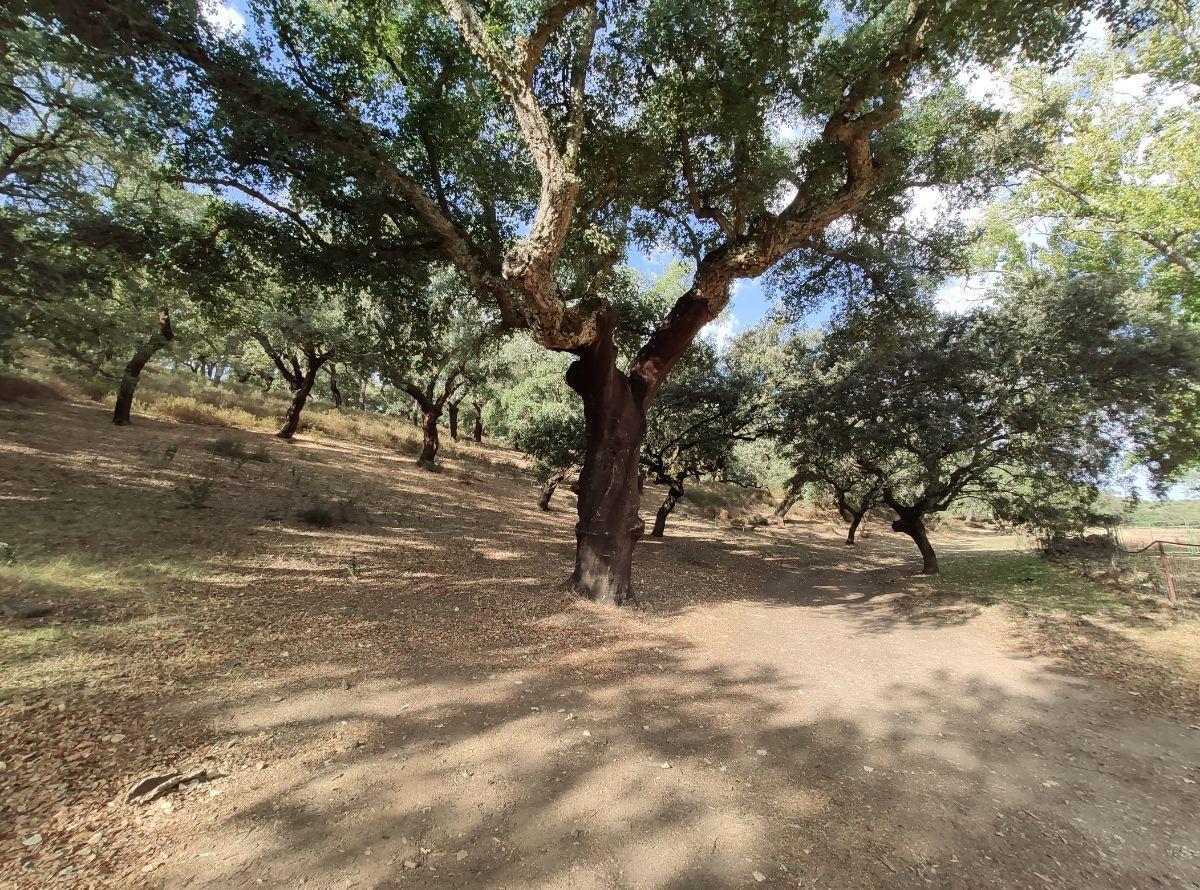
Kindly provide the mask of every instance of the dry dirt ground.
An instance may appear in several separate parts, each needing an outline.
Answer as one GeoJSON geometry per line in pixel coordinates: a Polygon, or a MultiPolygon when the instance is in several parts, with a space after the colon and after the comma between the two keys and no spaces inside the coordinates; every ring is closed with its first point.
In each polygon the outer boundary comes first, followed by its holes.
{"type": "MultiPolygon", "coordinates": [[[[1139,695],[1031,652],[1015,611],[921,603],[910,592],[911,553],[877,527],[853,550],[833,527],[800,521],[747,533],[686,517],[639,546],[636,569],[643,609],[617,613],[574,600],[555,587],[571,562],[572,496],[564,492],[549,515],[536,511],[532,484],[507,466],[457,465],[438,475],[418,471],[409,458],[354,444],[237,435],[268,450],[271,462],[238,464],[203,451],[216,430],[147,420],[116,430],[98,407],[44,401],[0,404],[0,539],[16,548],[6,593],[55,603],[49,618],[0,622],[0,884],[7,886],[405,888],[723,888],[728,887],[1177,888],[1200,887],[1200,733],[1195,716],[1146,711],[1139,695]],[[160,767],[208,765],[218,777],[141,807],[124,802],[128,784],[160,767]],[[366,515],[328,530],[299,523],[295,511],[314,498],[353,498],[366,515]],[[174,491],[191,479],[212,483],[206,506],[189,510],[174,491]]],[[[997,545],[981,534],[944,541],[949,550],[997,545]]]]}

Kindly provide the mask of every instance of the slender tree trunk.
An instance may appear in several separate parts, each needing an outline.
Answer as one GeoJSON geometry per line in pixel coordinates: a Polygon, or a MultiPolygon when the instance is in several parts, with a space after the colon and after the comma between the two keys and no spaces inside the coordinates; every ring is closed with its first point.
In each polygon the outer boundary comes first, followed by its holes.
{"type": "Polygon", "coordinates": [[[774,512],[775,517],[781,520],[785,518],[787,514],[802,497],[802,487],[795,489],[789,490],[781,503],[774,512]]]}
{"type": "Polygon", "coordinates": [[[666,521],[676,505],[678,499],[683,496],[683,490],[671,484],[667,495],[657,512],[651,535],[655,537],[664,537],[666,521]]]}
{"type": "Polygon", "coordinates": [[[284,424],[276,436],[290,441],[298,429],[302,411],[312,390],[320,364],[315,367],[310,367],[291,389],[292,399],[287,411],[284,424]]]}
{"type": "Polygon", "coordinates": [[[549,476],[541,491],[538,501],[539,508],[544,511],[549,511],[550,507],[550,502],[557,487],[566,477],[570,472],[572,468],[568,467],[553,473],[549,476]]]}
{"type": "Polygon", "coordinates": [[[916,544],[922,556],[923,564],[921,574],[939,574],[939,568],[936,554],[928,538],[921,513],[917,511],[897,511],[901,518],[892,524],[893,531],[901,532],[910,536],[916,544]]]}
{"type": "Polygon", "coordinates": [[[448,406],[448,418],[450,435],[454,441],[458,441],[458,423],[459,407],[457,403],[451,402],[448,406]]]}
{"type": "Polygon", "coordinates": [[[159,313],[159,332],[140,345],[125,368],[118,392],[112,422],[117,425],[127,425],[131,423],[131,407],[142,370],[155,353],[167,345],[174,337],[170,317],[169,308],[163,307],[159,313]]]}
{"type": "Polygon", "coordinates": [[[336,407],[340,412],[343,408],[343,397],[337,382],[336,371],[336,365],[330,363],[329,370],[329,381],[331,396],[336,407]]]}
{"type": "Polygon", "coordinates": [[[865,515],[866,510],[859,512],[850,512],[851,517],[846,542],[847,545],[852,545],[856,543],[856,534],[865,515]]]}
{"type": "Polygon", "coordinates": [[[364,376],[360,380],[358,392],[358,407],[361,411],[366,409],[366,398],[368,383],[368,378],[364,376]]]}
{"type": "Polygon", "coordinates": [[[423,467],[428,470],[433,469],[433,462],[437,460],[439,443],[438,438],[438,417],[443,416],[438,410],[431,408],[421,408],[421,456],[416,459],[416,466],[423,467]]]}
{"type": "Polygon", "coordinates": [[[422,431],[423,435],[422,450],[418,459],[418,465],[427,469],[433,469],[439,446],[438,420],[441,414],[432,408],[422,408],[422,431]]]}
{"type": "Polygon", "coordinates": [[[473,434],[473,438],[476,443],[481,443],[484,434],[484,430],[482,418],[482,411],[484,407],[484,403],[480,402],[473,402],[475,412],[473,434]]]}
{"type": "Polygon", "coordinates": [[[570,581],[576,591],[594,601],[619,605],[633,596],[631,573],[633,548],[645,529],[638,514],[639,500],[637,488],[640,448],[646,429],[643,402],[634,396],[628,377],[616,368],[617,353],[612,340],[612,320],[607,318],[598,336],[567,370],[566,381],[583,398],[586,442],[579,483],[576,563],[570,581]]]}

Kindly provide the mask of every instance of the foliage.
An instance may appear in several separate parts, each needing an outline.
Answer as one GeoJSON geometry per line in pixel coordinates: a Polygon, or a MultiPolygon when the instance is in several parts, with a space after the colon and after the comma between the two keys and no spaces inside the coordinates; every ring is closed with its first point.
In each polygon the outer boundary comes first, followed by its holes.
{"type": "Polygon", "coordinates": [[[231,459],[239,464],[243,464],[250,461],[259,462],[269,462],[270,458],[265,447],[261,445],[254,449],[249,449],[241,441],[225,437],[221,437],[212,441],[206,446],[206,450],[213,454],[231,459]]]}
{"type": "Polygon", "coordinates": [[[181,508],[196,509],[205,509],[209,507],[208,502],[215,491],[215,483],[211,478],[187,479],[173,489],[181,508]]]}
{"type": "MultiPolygon", "coordinates": [[[[1006,522],[1059,533],[1094,519],[1100,488],[1123,453],[1139,449],[1150,466],[1162,469],[1160,417],[1175,395],[1189,387],[1200,369],[1200,345],[1194,331],[1143,296],[1116,291],[1097,280],[1062,281],[1035,277],[1008,281],[993,306],[955,317],[928,310],[920,320],[899,324],[887,315],[852,318],[813,347],[801,346],[794,357],[799,382],[783,396],[788,441],[800,464],[807,460],[828,471],[849,466],[859,480],[879,480],[883,501],[901,517],[896,529],[911,533],[925,552],[923,518],[968,497],[987,501],[1006,522]]],[[[927,568],[937,569],[928,553],[927,568]]]]}

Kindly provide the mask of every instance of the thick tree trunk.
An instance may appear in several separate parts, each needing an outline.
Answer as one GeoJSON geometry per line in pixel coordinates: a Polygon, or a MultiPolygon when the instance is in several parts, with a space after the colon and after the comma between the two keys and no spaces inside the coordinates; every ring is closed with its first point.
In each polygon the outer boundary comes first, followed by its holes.
{"type": "Polygon", "coordinates": [[[302,411],[312,390],[319,366],[305,372],[303,377],[291,388],[292,399],[287,411],[284,424],[276,435],[279,438],[291,440],[298,429],[302,411]]]}
{"type": "Polygon", "coordinates": [[[450,435],[454,441],[458,441],[458,425],[459,407],[457,403],[451,402],[448,406],[448,418],[450,435]]]}
{"type": "Polygon", "coordinates": [[[418,459],[418,465],[427,469],[433,468],[439,447],[438,421],[440,413],[431,408],[427,409],[422,408],[422,431],[423,435],[422,450],[418,459]]]}
{"type": "Polygon", "coordinates": [[[579,485],[576,563],[570,581],[576,591],[594,601],[618,605],[633,597],[631,574],[633,550],[645,527],[638,514],[639,500],[637,487],[640,447],[646,431],[643,402],[634,395],[628,378],[616,368],[617,353],[612,341],[611,320],[607,320],[596,339],[567,370],[566,381],[582,398],[584,405],[586,443],[579,485]]]}
{"type": "Polygon", "coordinates": [[[566,477],[569,473],[571,468],[565,468],[551,474],[544,485],[538,500],[538,505],[541,510],[545,511],[549,511],[550,502],[557,487],[566,477]]]}
{"type": "Polygon", "coordinates": [[[852,545],[856,543],[856,534],[858,530],[866,511],[860,512],[851,512],[851,518],[846,541],[846,545],[852,545]]]}
{"type": "Polygon", "coordinates": [[[174,336],[168,307],[163,307],[159,313],[160,331],[138,347],[129,363],[125,367],[114,408],[113,421],[114,425],[127,425],[131,423],[131,407],[142,370],[154,354],[169,343],[174,336]]]}
{"type": "Polygon", "coordinates": [[[939,574],[939,568],[936,554],[928,538],[921,513],[914,511],[898,512],[901,518],[892,524],[893,531],[901,532],[910,536],[916,544],[922,556],[923,561],[922,574],[939,574]]]}
{"type": "Polygon", "coordinates": [[[682,490],[673,485],[669,489],[666,497],[657,512],[655,522],[651,532],[653,537],[663,537],[667,520],[678,500],[683,494],[682,490]]]}
{"type": "Polygon", "coordinates": [[[336,366],[332,364],[329,367],[329,381],[331,396],[336,408],[341,411],[343,407],[343,397],[337,382],[336,373],[336,366]]]}
{"type": "Polygon", "coordinates": [[[802,497],[802,488],[791,490],[787,493],[779,506],[775,511],[774,516],[779,519],[784,519],[787,514],[802,497]]]}

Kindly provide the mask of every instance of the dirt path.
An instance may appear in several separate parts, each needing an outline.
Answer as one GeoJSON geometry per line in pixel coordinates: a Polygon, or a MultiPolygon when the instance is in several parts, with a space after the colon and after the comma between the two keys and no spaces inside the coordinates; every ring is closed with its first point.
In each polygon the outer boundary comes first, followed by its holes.
{"type": "Polygon", "coordinates": [[[47,405],[35,411],[0,411],[0,478],[5,481],[6,534],[29,565],[83,552],[92,590],[63,583],[49,626],[77,663],[50,651],[28,674],[13,668],[0,786],[18,829],[0,838],[16,886],[88,886],[379,888],[722,888],[726,887],[1179,888],[1200,887],[1200,730],[1139,711],[1137,698],[1099,681],[1078,679],[1027,653],[1003,608],[917,602],[904,592],[912,558],[902,544],[878,532],[850,552],[831,527],[801,523],[748,533],[681,516],[665,540],[642,543],[636,567],[644,611],[615,613],[576,602],[548,583],[570,563],[571,504],[565,494],[552,515],[535,510],[530,485],[509,473],[457,465],[435,477],[378,448],[302,440],[288,447],[261,436],[272,463],[231,469],[202,451],[213,430],[149,422],[117,432],[95,408],[47,405]],[[121,787],[152,764],[205,762],[228,774],[139,810],[120,802],[121,787]],[[370,521],[320,531],[296,523],[293,510],[311,492],[357,495],[370,521]],[[190,473],[217,480],[210,509],[180,512],[170,491],[190,473]],[[101,584],[116,567],[134,565],[153,594],[101,584]],[[45,841],[21,847],[35,829],[45,841]],[[81,663],[86,681],[67,681],[81,663]]]}
{"type": "MultiPolygon", "coordinates": [[[[740,567],[766,586],[724,602],[662,603],[646,617],[614,617],[585,611],[566,620],[596,622],[617,633],[604,650],[565,657],[553,669],[448,675],[444,667],[339,691],[306,689],[277,704],[257,703],[228,715],[230,734],[299,733],[310,740],[230,795],[161,876],[167,886],[413,887],[676,888],[756,886],[859,887],[1200,887],[1200,822],[1196,790],[1200,732],[1174,722],[1141,716],[1114,689],[1090,687],[1018,652],[1006,619],[998,610],[943,610],[918,618],[896,608],[899,595],[886,593],[895,569],[864,568],[889,552],[883,545],[851,564],[829,542],[797,559],[794,548],[754,546],[743,554],[760,565],[740,567]]],[[[693,564],[715,559],[699,539],[664,541],[648,562],[679,555],[693,564]]]]}

